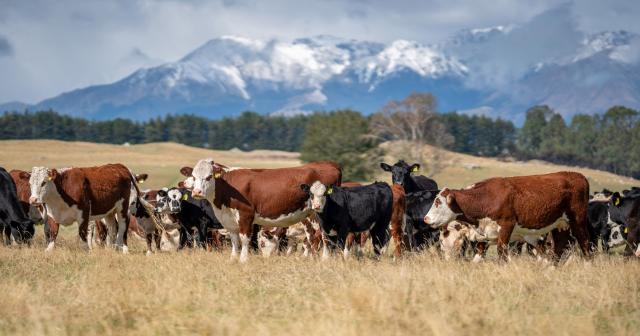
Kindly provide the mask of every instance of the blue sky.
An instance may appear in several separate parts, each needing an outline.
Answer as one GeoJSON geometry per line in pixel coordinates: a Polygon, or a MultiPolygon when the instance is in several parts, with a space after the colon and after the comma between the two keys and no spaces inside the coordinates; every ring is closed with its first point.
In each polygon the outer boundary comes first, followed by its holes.
{"type": "Polygon", "coordinates": [[[385,42],[397,39],[407,39],[427,43],[438,42],[461,29],[523,23],[548,10],[568,3],[576,29],[586,33],[622,29],[640,33],[640,1],[607,1],[589,0],[572,2],[552,0],[528,1],[428,0],[424,1],[322,0],[313,1],[287,0],[258,1],[254,0],[190,1],[159,0],[107,1],[80,0],[58,1],[35,0],[25,1],[0,0],[0,69],[3,79],[0,83],[0,102],[18,100],[33,103],[66,91],[90,85],[112,82],[139,68],[176,60],[208,40],[223,35],[235,35],[256,38],[274,38],[287,39],[324,34],[348,38],[385,42]]]}

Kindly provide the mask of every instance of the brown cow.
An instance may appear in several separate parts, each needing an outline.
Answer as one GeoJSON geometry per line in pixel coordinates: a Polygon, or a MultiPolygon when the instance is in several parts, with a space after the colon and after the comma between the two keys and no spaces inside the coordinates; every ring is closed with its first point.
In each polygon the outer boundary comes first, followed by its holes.
{"type": "MultiPolygon", "coordinates": [[[[551,174],[488,179],[461,190],[442,189],[423,221],[435,228],[441,227],[456,219],[478,226],[480,221],[492,223],[497,233],[498,254],[503,258],[507,258],[509,242],[513,234],[528,241],[527,237],[540,237],[551,232],[555,240],[564,234],[556,229],[567,223],[576,237],[585,256],[590,256],[587,226],[587,214],[589,185],[587,179],[581,174],[573,172],[560,172],[551,174]]],[[[565,249],[560,243],[553,247],[557,257],[565,249]]]]}
{"type": "Polygon", "coordinates": [[[248,252],[253,223],[271,227],[287,227],[302,220],[311,214],[311,210],[308,205],[309,196],[300,190],[300,185],[313,182],[319,180],[327,184],[340,184],[342,175],[341,170],[338,165],[332,162],[314,162],[298,167],[274,169],[243,169],[216,172],[216,167],[212,159],[203,159],[198,162],[194,168],[183,167],[180,172],[187,177],[193,176],[193,185],[192,198],[205,198],[211,203],[216,217],[229,232],[232,243],[231,258],[237,257],[238,247],[241,243],[240,261],[245,262],[248,258],[248,252]]]}
{"type": "MultiPolygon", "coordinates": [[[[129,220],[128,212],[132,188],[137,189],[134,178],[128,168],[120,164],[109,164],[103,166],[83,168],[73,168],[57,170],[44,167],[34,167],[29,175],[31,193],[30,204],[44,204],[47,212],[56,222],[65,225],[69,225],[75,222],[79,222],[79,235],[92,248],[91,237],[87,237],[89,222],[105,218],[109,233],[107,243],[115,245],[122,248],[123,252],[128,253],[126,243],[129,220]],[[116,224],[118,227],[116,235],[116,224]]],[[[58,233],[52,231],[52,236],[58,233]]]]}

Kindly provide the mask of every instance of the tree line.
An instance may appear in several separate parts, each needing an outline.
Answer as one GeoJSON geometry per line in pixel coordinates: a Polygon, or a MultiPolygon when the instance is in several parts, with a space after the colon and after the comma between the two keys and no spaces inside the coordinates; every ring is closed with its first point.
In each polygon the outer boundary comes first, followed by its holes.
{"type": "Polygon", "coordinates": [[[383,155],[378,145],[383,141],[398,140],[404,147],[405,159],[430,164],[438,159],[433,157],[423,157],[420,144],[428,144],[457,152],[490,157],[504,156],[520,159],[542,159],[551,162],[595,168],[640,178],[640,121],[637,111],[621,106],[612,107],[603,115],[576,115],[568,125],[562,117],[547,106],[536,106],[528,110],[524,126],[518,130],[510,121],[482,116],[438,112],[436,98],[429,93],[414,93],[402,100],[389,102],[378,112],[368,116],[352,110],[342,110],[289,117],[274,117],[246,111],[237,117],[214,120],[192,115],[169,116],[137,122],[126,119],[95,121],[58,114],[54,111],[24,112],[8,112],[0,116],[0,139],[50,139],[120,144],[127,143],[132,144],[171,141],[193,146],[225,150],[235,148],[244,150],[265,149],[299,151],[303,160],[335,160],[345,168],[345,179],[366,180],[376,174],[377,162],[383,155]]]}

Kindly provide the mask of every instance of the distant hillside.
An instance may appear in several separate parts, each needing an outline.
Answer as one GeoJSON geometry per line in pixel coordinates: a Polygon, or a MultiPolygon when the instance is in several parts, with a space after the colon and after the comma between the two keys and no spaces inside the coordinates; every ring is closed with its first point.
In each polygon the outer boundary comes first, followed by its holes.
{"type": "MultiPolygon", "coordinates": [[[[65,167],[74,166],[90,166],[118,162],[126,165],[136,172],[145,172],[151,174],[148,182],[144,184],[145,189],[173,185],[180,180],[179,170],[182,166],[193,165],[200,159],[209,157],[226,165],[255,168],[260,167],[273,168],[300,165],[299,154],[291,152],[259,150],[248,152],[233,150],[227,151],[209,150],[172,143],[156,143],[130,146],[43,140],[26,140],[22,141],[0,141],[0,145],[3,149],[2,165],[7,169],[29,169],[33,166],[65,167]]],[[[518,162],[504,162],[491,158],[485,158],[439,150],[429,146],[424,146],[425,157],[436,158],[423,167],[422,172],[427,173],[435,160],[441,168],[433,177],[437,180],[440,186],[463,187],[490,177],[536,174],[569,170],[581,172],[588,178],[593,190],[600,190],[605,187],[614,190],[620,190],[633,186],[640,186],[640,181],[606,172],[584,168],[555,165],[540,161],[518,162]]],[[[384,161],[391,162],[402,157],[401,153],[395,152],[393,143],[386,143],[381,146],[390,152],[384,161]]],[[[391,182],[388,174],[380,171],[377,180],[391,182]]]]}

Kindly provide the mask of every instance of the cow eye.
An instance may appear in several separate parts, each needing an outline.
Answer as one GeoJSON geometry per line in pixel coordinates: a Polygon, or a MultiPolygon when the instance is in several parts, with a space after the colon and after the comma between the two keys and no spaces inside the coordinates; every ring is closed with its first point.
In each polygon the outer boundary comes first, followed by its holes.
{"type": "Polygon", "coordinates": [[[46,182],[47,181],[44,181],[41,183],[41,187],[45,186],[46,182]]]}
{"type": "Polygon", "coordinates": [[[213,176],[214,175],[210,175],[208,176],[207,176],[205,180],[208,181],[210,181],[213,176]]]}

